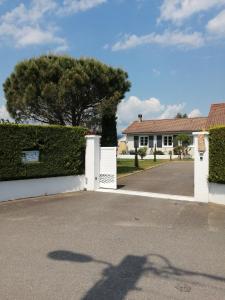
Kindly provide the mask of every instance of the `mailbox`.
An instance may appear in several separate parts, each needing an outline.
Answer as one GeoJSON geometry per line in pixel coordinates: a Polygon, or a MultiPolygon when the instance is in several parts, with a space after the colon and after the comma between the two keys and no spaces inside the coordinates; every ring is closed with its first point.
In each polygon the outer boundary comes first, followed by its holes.
{"type": "Polygon", "coordinates": [[[201,161],[203,161],[205,150],[206,152],[205,140],[205,136],[202,134],[201,133],[198,137],[198,149],[200,160],[201,161]]]}
{"type": "Polygon", "coordinates": [[[199,152],[200,160],[201,161],[203,161],[204,153],[205,152],[199,152]]]}

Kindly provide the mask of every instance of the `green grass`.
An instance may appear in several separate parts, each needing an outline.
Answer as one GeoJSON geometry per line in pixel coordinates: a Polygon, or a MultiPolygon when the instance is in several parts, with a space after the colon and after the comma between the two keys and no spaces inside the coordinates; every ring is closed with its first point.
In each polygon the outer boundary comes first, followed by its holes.
{"type": "Polygon", "coordinates": [[[134,159],[118,159],[117,162],[117,173],[119,178],[121,175],[125,175],[133,173],[137,171],[145,170],[145,169],[159,165],[163,163],[167,162],[167,160],[158,160],[155,162],[152,160],[140,160],[139,158],[139,168],[136,168],[134,165],[134,159]]]}

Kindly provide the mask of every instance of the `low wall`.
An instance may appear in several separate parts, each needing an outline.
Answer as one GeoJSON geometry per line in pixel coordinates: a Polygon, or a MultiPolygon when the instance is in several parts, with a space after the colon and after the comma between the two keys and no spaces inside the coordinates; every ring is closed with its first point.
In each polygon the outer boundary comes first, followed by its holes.
{"type": "MultiPolygon", "coordinates": [[[[122,159],[134,159],[135,157],[135,155],[118,155],[117,158],[122,159]]],[[[170,159],[170,155],[156,155],[156,158],[161,160],[166,159],[164,160],[168,160],[170,159]]],[[[154,159],[154,155],[147,155],[143,158],[146,159],[154,159]]],[[[179,158],[178,155],[172,155],[172,159],[177,159],[179,158]]],[[[139,157],[138,155],[139,159],[141,159],[140,155],[139,157]]]]}
{"type": "Polygon", "coordinates": [[[5,201],[23,198],[34,197],[55,194],[59,193],[74,192],[84,190],[85,178],[84,174],[77,176],[72,176],[54,177],[48,178],[30,179],[22,180],[4,181],[0,182],[0,201],[5,201]]]}
{"type": "Polygon", "coordinates": [[[209,183],[209,202],[218,204],[222,204],[225,205],[225,184],[223,184],[209,183]]]}

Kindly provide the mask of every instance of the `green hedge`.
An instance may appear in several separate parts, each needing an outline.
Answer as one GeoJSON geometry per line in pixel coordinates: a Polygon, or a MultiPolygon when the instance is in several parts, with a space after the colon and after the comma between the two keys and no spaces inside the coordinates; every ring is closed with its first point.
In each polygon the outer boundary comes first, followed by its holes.
{"type": "Polygon", "coordinates": [[[84,172],[85,133],[87,133],[87,129],[79,127],[47,126],[26,125],[4,124],[0,124],[0,180],[7,180],[31,178],[51,177],[58,176],[76,175],[85,173],[84,172]],[[29,163],[22,163],[22,151],[26,150],[39,150],[40,156],[39,162],[29,163]]]}
{"type": "Polygon", "coordinates": [[[216,127],[218,128],[214,128],[210,129],[209,142],[209,180],[210,182],[219,183],[225,183],[225,127],[216,127]]]}

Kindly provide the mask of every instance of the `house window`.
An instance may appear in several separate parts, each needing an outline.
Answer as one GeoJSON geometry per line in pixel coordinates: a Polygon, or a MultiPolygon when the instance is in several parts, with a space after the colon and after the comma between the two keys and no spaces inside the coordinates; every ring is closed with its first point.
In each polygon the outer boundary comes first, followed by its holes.
{"type": "Polygon", "coordinates": [[[148,137],[146,136],[141,136],[140,139],[140,146],[148,146],[148,137]]]}
{"type": "Polygon", "coordinates": [[[164,141],[164,146],[167,147],[172,147],[173,145],[173,136],[167,135],[169,136],[164,136],[163,143],[164,141]]]}

